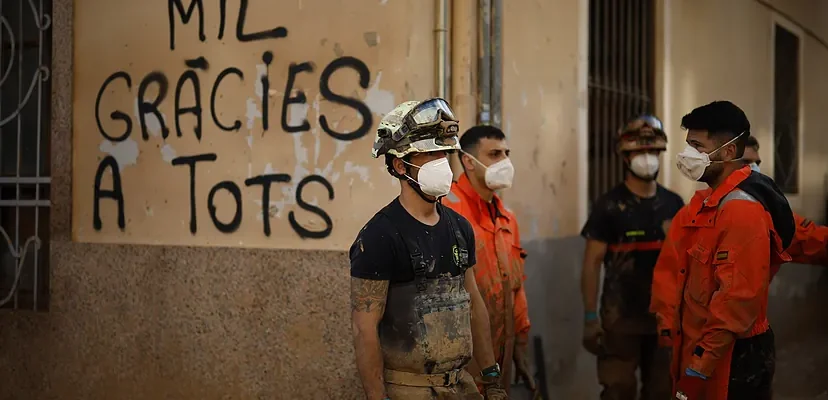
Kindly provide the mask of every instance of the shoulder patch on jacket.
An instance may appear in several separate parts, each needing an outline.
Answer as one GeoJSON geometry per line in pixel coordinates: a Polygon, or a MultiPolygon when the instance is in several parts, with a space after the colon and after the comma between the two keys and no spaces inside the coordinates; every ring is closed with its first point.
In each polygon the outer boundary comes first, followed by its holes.
{"type": "Polygon", "coordinates": [[[806,228],[812,224],[813,223],[811,220],[807,219],[803,219],[803,220],[800,224],[801,227],[806,228]]]}

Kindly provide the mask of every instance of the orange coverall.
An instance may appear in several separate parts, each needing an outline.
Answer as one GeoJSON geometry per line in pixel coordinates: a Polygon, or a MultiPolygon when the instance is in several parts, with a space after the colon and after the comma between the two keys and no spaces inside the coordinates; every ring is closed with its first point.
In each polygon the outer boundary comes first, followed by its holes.
{"type": "MultiPolygon", "coordinates": [[[[467,176],[463,174],[452,186],[450,194],[444,198],[443,204],[453,209],[468,219],[472,225],[475,235],[477,263],[474,267],[474,274],[481,294],[486,303],[492,332],[492,343],[495,357],[502,370],[501,375],[510,380],[515,343],[527,344],[530,326],[526,296],[523,284],[524,278],[524,260],[527,254],[520,245],[520,237],[516,217],[502,205],[501,201],[496,195],[490,204],[482,199],[473,188],[467,176]]],[[[471,362],[470,367],[473,376],[478,376],[480,367],[471,362]]]]}
{"type": "Polygon", "coordinates": [[[796,224],[796,233],[793,241],[791,245],[787,250],[791,257],[794,263],[817,265],[828,266],[828,226],[820,226],[805,218],[794,213],[796,224]]]}
{"type": "Polygon", "coordinates": [[[750,175],[750,168],[746,167],[732,173],[715,191],[710,188],[696,192],[690,203],[678,212],[672,223],[654,271],[651,311],[656,314],[659,334],[663,345],[673,345],[673,356],[671,370],[674,385],[688,367],[708,377],[705,386],[705,400],[727,400],[731,356],[736,340],[756,336],[768,331],[767,300],[771,269],[790,259],[775,228],[771,215],[759,201],[736,187],[750,175]]]}

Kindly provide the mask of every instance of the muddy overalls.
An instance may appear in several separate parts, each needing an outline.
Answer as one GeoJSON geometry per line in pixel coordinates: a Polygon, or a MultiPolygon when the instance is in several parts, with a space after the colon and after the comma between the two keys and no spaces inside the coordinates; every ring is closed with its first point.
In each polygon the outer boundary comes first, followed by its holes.
{"type": "MultiPolygon", "coordinates": [[[[388,395],[392,399],[421,400],[483,400],[472,377],[464,368],[472,358],[471,310],[469,293],[464,288],[464,273],[454,277],[427,278],[426,273],[428,268],[416,240],[402,237],[410,256],[415,277],[412,282],[391,285],[388,290],[386,311],[379,325],[379,335],[384,361],[384,379],[388,395]]],[[[447,218],[456,240],[453,255],[464,271],[468,266],[468,252],[465,240],[455,226],[454,217],[445,211],[441,214],[447,218]]]]}

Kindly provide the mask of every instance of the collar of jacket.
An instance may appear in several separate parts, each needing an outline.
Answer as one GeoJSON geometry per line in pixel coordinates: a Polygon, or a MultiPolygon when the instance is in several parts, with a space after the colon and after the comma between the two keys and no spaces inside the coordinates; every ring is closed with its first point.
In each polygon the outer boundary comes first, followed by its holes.
{"type": "Polygon", "coordinates": [[[746,166],[731,173],[722,183],[719,187],[714,190],[709,188],[696,192],[691,202],[693,214],[699,213],[703,208],[707,207],[716,208],[724,197],[731,192],[743,181],[750,175],[750,168],[746,166]]]}
{"type": "MultiPolygon", "coordinates": [[[[493,195],[492,202],[490,203],[484,200],[476,191],[472,185],[465,171],[459,178],[457,182],[458,188],[468,200],[471,207],[475,208],[481,217],[490,217],[490,211],[494,211],[496,216],[504,218],[508,221],[507,222],[511,220],[511,213],[503,208],[502,202],[496,194],[493,195]]],[[[484,220],[488,218],[480,218],[484,220]]]]}

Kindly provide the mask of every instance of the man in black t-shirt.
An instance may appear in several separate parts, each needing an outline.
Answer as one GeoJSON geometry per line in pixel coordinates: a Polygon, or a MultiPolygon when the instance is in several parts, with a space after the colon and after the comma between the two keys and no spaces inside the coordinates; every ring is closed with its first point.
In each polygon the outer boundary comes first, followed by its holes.
{"type": "Polygon", "coordinates": [[[401,194],[375,215],[360,231],[350,250],[352,318],[356,358],[364,390],[369,400],[395,399],[462,400],[484,399],[471,376],[463,369],[473,357],[481,365],[487,366],[483,373],[485,400],[507,400],[506,392],[499,386],[499,367],[495,362],[492,349],[488,314],[471,269],[476,262],[474,235],[470,224],[465,218],[439,203],[439,199],[449,193],[453,175],[446,156],[460,147],[457,138],[458,124],[448,104],[441,98],[420,102],[407,102],[399,105],[380,122],[372,153],[375,158],[384,155],[389,173],[401,181],[401,194]]]}
{"type": "Polygon", "coordinates": [[[623,156],[626,169],[625,181],[602,196],[595,202],[588,220],[581,233],[587,241],[582,273],[582,290],[585,313],[583,343],[585,348],[597,356],[599,382],[603,387],[601,400],[635,400],[638,394],[636,372],[639,367],[642,381],[641,400],[670,399],[669,357],[658,349],[655,319],[649,312],[650,295],[654,268],[672,218],[684,204],[678,195],[657,184],[655,180],[660,167],[659,154],[666,149],[666,138],[661,121],[652,116],[642,116],[631,121],[619,131],[618,150],[623,156]],[[605,270],[599,318],[597,304],[601,264],[605,270]]]}

